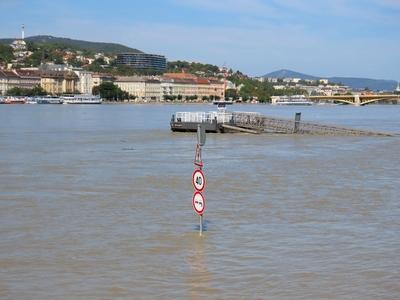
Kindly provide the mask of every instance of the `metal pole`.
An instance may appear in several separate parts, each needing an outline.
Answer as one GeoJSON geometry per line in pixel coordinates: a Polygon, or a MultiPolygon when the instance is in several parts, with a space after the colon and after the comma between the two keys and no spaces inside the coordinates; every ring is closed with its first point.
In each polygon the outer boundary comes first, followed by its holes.
{"type": "Polygon", "coordinates": [[[200,220],[199,233],[201,237],[202,235],[203,227],[202,229],[203,225],[203,217],[204,216],[200,215],[200,220]]]}
{"type": "Polygon", "coordinates": [[[301,117],[301,113],[296,113],[295,116],[295,121],[294,126],[293,133],[297,133],[298,131],[301,117]]]}

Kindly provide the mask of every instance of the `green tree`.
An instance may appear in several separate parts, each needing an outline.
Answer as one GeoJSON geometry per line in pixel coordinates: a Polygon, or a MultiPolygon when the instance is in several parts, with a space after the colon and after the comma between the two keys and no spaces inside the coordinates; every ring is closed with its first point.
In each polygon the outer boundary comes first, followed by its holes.
{"type": "Polygon", "coordinates": [[[10,46],[2,44],[0,44],[0,62],[7,63],[11,62],[14,58],[15,58],[13,54],[13,50],[10,46]]]}
{"type": "Polygon", "coordinates": [[[68,64],[74,67],[80,67],[82,66],[82,62],[75,57],[77,56],[73,57],[72,57],[68,59],[68,64]]]}
{"type": "Polygon", "coordinates": [[[132,99],[132,95],[131,97],[127,92],[123,91],[116,85],[111,82],[104,82],[98,86],[94,87],[92,91],[94,95],[100,95],[101,98],[112,101],[121,101],[127,99],[132,99]]]}
{"type": "Polygon", "coordinates": [[[87,67],[87,71],[88,70],[92,72],[104,72],[104,68],[97,62],[95,61],[87,67]]]}
{"type": "Polygon", "coordinates": [[[238,98],[237,90],[235,89],[227,89],[225,92],[225,98],[228,99],[232,99],[234,100],[238,98]]]}
{"type": "Polygon", "coordinates": [[[7,95],[12,96],[42,96],[47,94],[45,90],[41,87],[40,86],[36,86],[35,88],[29,89],[16,87],[12,88],[7,91],[7,95]]]}

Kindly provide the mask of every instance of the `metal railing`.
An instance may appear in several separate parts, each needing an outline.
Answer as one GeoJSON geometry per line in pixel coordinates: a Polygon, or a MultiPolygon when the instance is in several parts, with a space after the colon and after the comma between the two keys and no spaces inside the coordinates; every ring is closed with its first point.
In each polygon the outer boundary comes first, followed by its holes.
{"type": "Polygon", "coordinates": [[[211,123],[215,120],[217,120],[217,123],[227,123],[231,121],[232,119],[233,114],[232,113],[212,112],[177,112],[174,116],[174,121],[177,122],[186,122],[207,123],[211,123]]]}
{"type": "Polygon", "coordinates": [[[259,132],[288,133],[326,135],[383,135],[390,136],[391,134],[351,128],[307,122],[300,121],[300,117],[295,120],[275,118],[264,116],[258,113],[250,112],[177,112],[173,118],[174,122],[212,123],[216,120],[218,124],[225,124],[255,130],[259,132]]]}

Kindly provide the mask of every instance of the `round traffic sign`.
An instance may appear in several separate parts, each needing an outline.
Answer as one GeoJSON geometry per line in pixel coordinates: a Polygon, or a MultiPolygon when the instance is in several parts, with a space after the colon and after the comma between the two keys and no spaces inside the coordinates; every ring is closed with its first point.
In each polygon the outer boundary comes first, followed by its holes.
{"type": "Polygon", "coordinates": [[[192,181],[193,185],[196,190],[200,192],[204,190],[205,186],[205,178],[204,173],[200,170],[195,170],[193,174],[192,181]]]}
{"type": "Polygon", "coordinates": [[[204,196],[199,192],[195,192],[193,196],[192,203],[194,209],[197,214],[202,215],[205,209],[205,207],[206,205],[204,196]]]}

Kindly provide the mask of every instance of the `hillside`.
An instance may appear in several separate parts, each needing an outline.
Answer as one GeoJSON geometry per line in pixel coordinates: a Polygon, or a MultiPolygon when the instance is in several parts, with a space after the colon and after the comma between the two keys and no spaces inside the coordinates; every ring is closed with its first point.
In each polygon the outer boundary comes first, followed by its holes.
{"type": "Polygon", "coordinates": [[[362,89],[367,88],[371,90],[381,90],[392,91],[397,87],[397,82],[393,80],[388,80],[374,79],[364,78],[342,77],[318,77],[289,70],[282,69],[282,70],[275,71],[264,75],[261,77],[270,78],[298,78],[310,80],[314,80],[322,78],[325,78],[334,83],[341,83],[350,87],[353,89],[362,89]]]}
{"type": "MultiPolygon", "coordinates": [[[[142,53],[142,51],[119,44],[115,43],[93,42],[81,40],[77,40],[66,38],[49,36],[47,35],[40,35],[38,36],[33,36],[25,38],[26,41],[32,42],[39,45],[41,44],[52,45],[58,45],[78,50],[87,50],[95,52],[103,52],[109,54],[117,54],[123,52],[129,52],[142,53]]],[[[11,44],[14,39],[5,38],[7,39],[0,39],[1,44],[11,44]]]]}
{"type": "Polygon", "coordinates": [[[371,90],[379,90],[392,91],[396,88],[397,84],[397,82],[393,80],[386,80],[376,79],[362,78],[340,77],[332,77],[328,79],[332,82],[341,83],[348,86],[352,87],[354,89],[362,89],[367,88],[371,90]]]}
{"type": "Polygon", "coordinates": [[[315,80],[320,78],[317,78],[317,77],[301,73],[290,70],[285,69],[281,69],[264,75],[261,77],[270,78],[300,78],[304,80],[306,79],[309,80],[315,80]]]}

